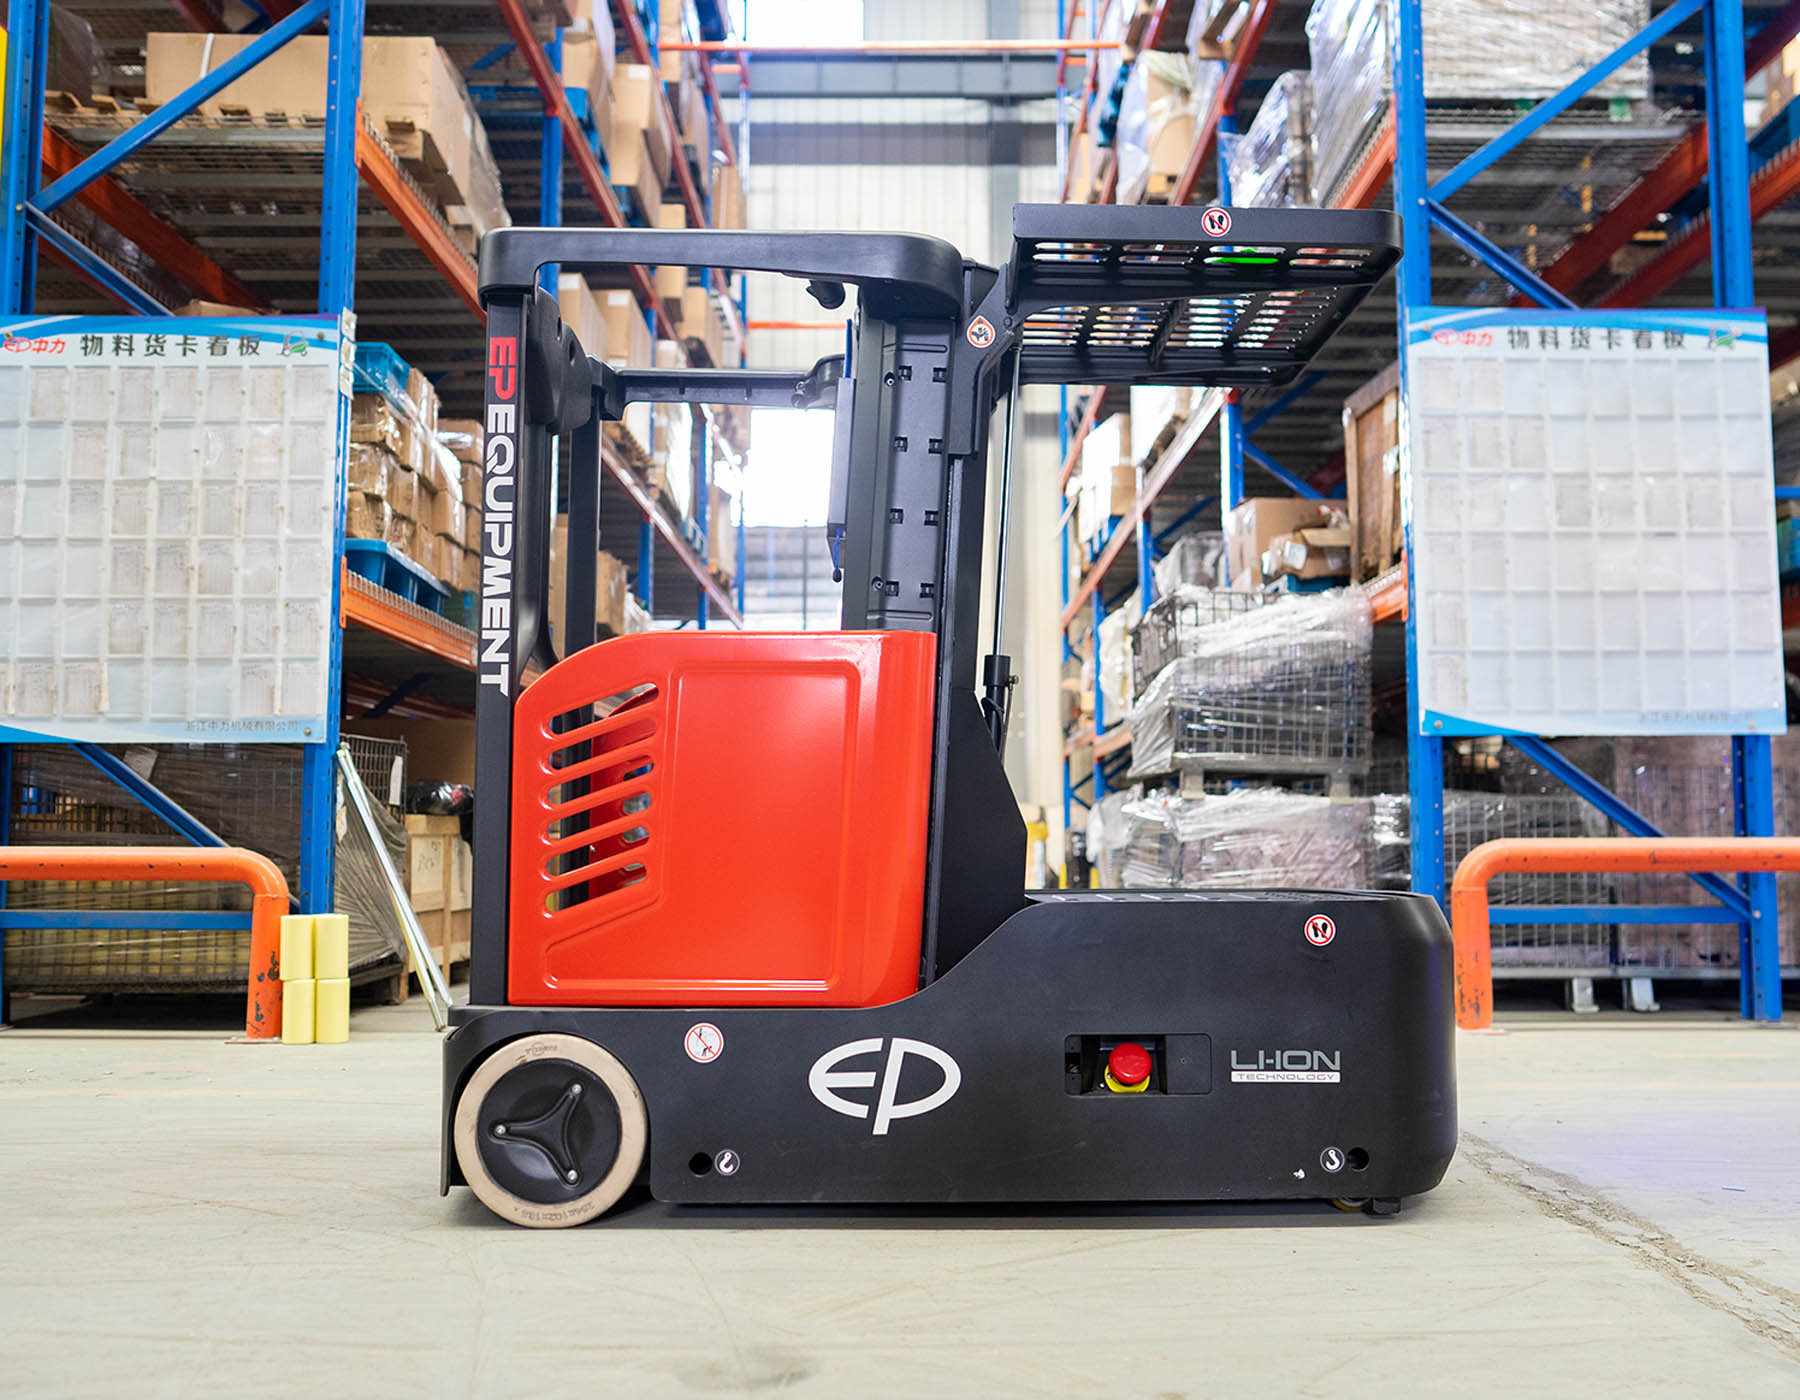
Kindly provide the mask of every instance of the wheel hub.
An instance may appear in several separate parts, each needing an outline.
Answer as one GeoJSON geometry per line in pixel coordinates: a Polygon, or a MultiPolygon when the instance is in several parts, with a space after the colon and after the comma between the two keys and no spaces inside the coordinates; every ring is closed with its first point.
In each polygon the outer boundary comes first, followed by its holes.
{"type": "Polygon", "coordinates": [[[499,1185],[522,1199],[545,1205],[557,1205],[583,1194],[610,1171],[620,1146],[620,1124],[616,1104],[604,1083],[591,1070],[563,1058],[546,1058],[513,1067],[496,1082],[481,1104],[476,1126],[476,1141],[483,1164],[499,1185]]]}

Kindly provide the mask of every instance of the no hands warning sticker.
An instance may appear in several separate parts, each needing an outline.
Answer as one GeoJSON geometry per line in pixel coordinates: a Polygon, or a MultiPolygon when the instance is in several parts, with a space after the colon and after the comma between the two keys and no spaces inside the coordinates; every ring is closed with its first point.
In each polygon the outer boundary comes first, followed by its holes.
{"type": "Polygon", "coordinates": [[[1217,238],[1226,235],[1231,228],[1231,218],[1229,212],[1220,206],[1206,208],[1201,217],[1202,228],[1209,237],[1217,238]]]}
{"type": "Polygon", "coordinates": [[[684,1038],[684,1049],[689,1058],[697,1063],[708,1063],[714,1060],[723,1052],[723,1034],[717,1026],[709,1022],[702,1022],[694,1025],[688,1030],[684,1038]]]}
{"type": "Polygon", "coordinates": [[[1307,941],[1316,946],[1322,947],[1331,943],[1335,936],[1335,926],[1333,920],[1328,916],[1320,914],[1307,919],[1304,930],[1307,941]]]}

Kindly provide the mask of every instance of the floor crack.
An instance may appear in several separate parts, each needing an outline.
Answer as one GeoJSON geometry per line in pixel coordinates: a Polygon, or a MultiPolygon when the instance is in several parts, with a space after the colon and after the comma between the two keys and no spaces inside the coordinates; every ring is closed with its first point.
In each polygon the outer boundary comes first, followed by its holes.
{"type": "Polygon", "coordinates": [[[1727,1314],[1792,1359],[1800,1362],[1800,1295],[1748,1272],[1699,1254],[1650,1220],[1606,1198],[1587,1182],[1514,1155],[1489,1140],[1464,1132],[1457,1154],[1490,1178],[1526,1197],[1545,1213],[1629,1252],[1636,1261],[1671,1281],[1701,1304],[1727,1314]]]}

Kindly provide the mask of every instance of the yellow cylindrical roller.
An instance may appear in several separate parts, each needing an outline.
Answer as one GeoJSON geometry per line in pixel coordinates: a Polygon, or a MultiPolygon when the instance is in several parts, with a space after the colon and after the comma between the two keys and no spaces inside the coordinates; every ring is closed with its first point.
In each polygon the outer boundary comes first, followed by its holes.
{"type": "Polygon", "coordinates": [[[316,998],[316,1022],[315,1039],[318,1044],[337,1044],[346,1042],[349,1034],[350,983],[348,978],[318,979],[316,998]]]}
{"type": "Polygon", "coordinates": [[[339,914],[317,915],[314,921],[314,975],[321,980],[348,978],[349,974],[349,926],[347,916],[339,914]]]}
{"type": "Polygon", "coordinates": [[[282,1039],[284,1044],[302,1045],[313,1043],[315,1034],[316,984],[314,978],[283,980],[282,1039]]]}
{"type": "Polygon", "coordinates": [[[312,916],[288,915],[281,918],[279,976],[284,981],[314,978],[314,920],[312,916]]]}

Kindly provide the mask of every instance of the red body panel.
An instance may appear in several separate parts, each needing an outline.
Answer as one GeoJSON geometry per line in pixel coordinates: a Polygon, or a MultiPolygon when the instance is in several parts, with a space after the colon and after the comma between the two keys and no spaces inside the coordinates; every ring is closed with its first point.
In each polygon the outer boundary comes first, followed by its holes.
{"type": "Polygon", "coordinates": [[[923,904],[936,641],[929,632],[649,633],[604,641],[558,663],[522,692],[515,711],[508,992],[513,1004],[871,1006],[896,1000],[917,990],[923,904]],[[601,717],[576,726],[584,705],[601,717]]]}

